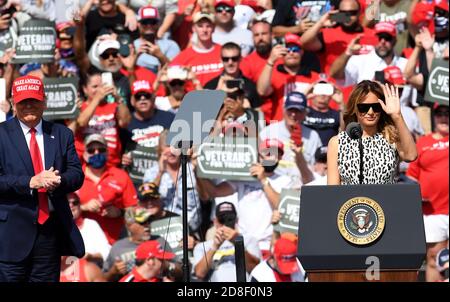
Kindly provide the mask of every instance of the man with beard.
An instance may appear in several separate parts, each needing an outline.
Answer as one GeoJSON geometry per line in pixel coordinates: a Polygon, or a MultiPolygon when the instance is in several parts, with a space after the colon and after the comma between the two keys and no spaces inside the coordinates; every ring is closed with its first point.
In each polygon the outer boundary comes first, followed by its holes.
{"type": "Polygon", "coordinates": [[[280,193],[283,188],[287,189],[292,188],[293,182],[291,178],[285,175],[281,175],[274,173],[283,154],[284,146],[282,142],[275,138],[271,139],[262,140],[259,146],[259,162],[253,164],[250,168],[251,175],[255,177],[255,181],[227,181],[216,184],[210,180],[198,178],[197,181],[207,195],[211,198],[222,197],[231,195],[237,192],[238,196],[237,211],[239,231],[245,236],[248,235],[253,237],[258,240],[261,251],[265,251],[269,250],[273,231],[273,227],[271,221],[273,210],[277,209],[280,201],[280,193]]]}
{"type": "Polygon", "coordinates": [[[348,22],[333,24],[330,18],[335,12],[329,12],[324,14],[319,21],[310,28],[302,35],[301,40],[304,49],[309,51],[320,52],[320,60],[322,64],[322,69],[327,74],[332,63],[338,56],[344,52],[350,41],[358,36],[365,38],[360,40],[361,49],[358,54],[364,54],[372,50],[377,41],[375,36],[373,30],[361,26],[360,21],[360,3],[356,0],[342,0],[339,5],[339,13],[344,13],[349,17],[348,22]]]}
{"type": "Polygon", "coordinates": [[[242,89],[245,95],[245,102],[247,109],[250,105],[253,108],[259,107],[261,103],[260,99],[256,90],[256,86],[254,82],[242,75],[240,68],[240,63],[242,58],[241,54],[241,50],[240,46],[232,42],[228,42],[223,45],[221,51],[221,56],[224,68],[223,73],[209,81],[204,87],[206,89],[222,89],[227,86],[227,80],[242,80],[243,85],[242,89]]]}
{"type": "Polygon", "coordinates": [[[242,59],[240,66],[242,73],[247,77],[256,83],[264,67],[268,58],[269,58],[272,47],[272,29],[271,24],[264,20],[256,20],[252,25],[251,29],[253,36],[253,41],[255,49],[251,54],[242,59]]]}
{"type": "Polygon", "coordinates": [[[403,71],[407,63],[407,59],[397,56],[394,51],[394,47],[396,43],[396,29],[394,24],[387,22],[380,22],[375,25],[375,31],[379,42],[375,45],[375,49],[364,55],[356,55],[358,52],[358,37],[354,38],[350,43],[344,53],[335,60],[330,69],[330,75],[338,79],[345,79],[345,86],[352,86],[364,80],[373,80],[376,71],[381,71],[390,66],[397,66],[403,71]]]}

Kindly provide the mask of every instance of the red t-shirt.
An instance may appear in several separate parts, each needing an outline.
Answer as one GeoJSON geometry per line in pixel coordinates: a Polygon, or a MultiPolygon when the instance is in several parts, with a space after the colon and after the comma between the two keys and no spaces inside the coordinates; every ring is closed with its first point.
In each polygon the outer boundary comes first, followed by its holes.
{"type": "Polygon", "coordinates": [[[140,274],[139,273],[136,268],[133,268],[131,272],[120,279],[119,282],[157,282],[161,281],[159,279],[154,277],[150,279],[146,279],[140,274]]]}
{"type": "MultiPolygon", "coordinates": [[[[108,164],[115,166],[120,165],[121,149],[121,141],[120,143],[118,124],[116,119],[116,115],[118,104],[116,103],[109,103],[101,102],[96,108],[93,115],[89,121],[87,127],[81,128],[76,131],[75,140],[75,148],[81,160],[83,160],[82,156],[85,149],[84,140],[88,135],[96,133],[97,134],[101,134],[107,142],[108,152],[108,164]]],[[[83,111],[88,107],[88,102],[83,102],[80,110],[83,111]]]]}
{"type": "Polygon", "coordinates": [[[309,88],[310,84],[318,80],[319,78],[319,74],[313,71],[307,72],[301,72],[296,75],[291,75],[286,72],[283,65],[281,64],[275,66],[272,74],[271,83],[273,90],[270,101],[265,103],[261,107],[261,109],[264,113],[266,122],[270,122],[272,120],[279,121],[283,120],[283,116],[285,96],[292,91],[298,91],[304,93],[307,88],[309,88]]]}
{"type": "Polygon", "coordinates": [[[221,45],[215,44],[213,48],[207,52],[200,52],[196,51],[193,47],[189,47],[178,54],[172,61],[170,65],[173,66],[175,65],[186,66],[186,67],[191,66],[193,72],[195,72],[197,78],[203,87],[208,81],[220,75],[223,69],[223,64],[221,58],[221,45]]]}
{"type": "Polygon", "coordinates": [[[266,65],[269,54],[266,55],[268,56],[263,57],[255,51],[252,52],[252,53],[242,59],[242,61],[240,65],[240,69],[245,77],[246,77],[257,83],[258,80],[260,76],[265,65],[266,65]]]}
{"type": "Polygon", "coordinates": [[[325,44],[325,50],[319,54],[319,58],[321,63],[321,68],[325,73],[329,74],[330,68],[333,62],[343,53],[344,53],[351,40],[355,38],[357,35],[361,34],[364,36],[360,39],[360,43],[362,47],[360,54],[366,54],[373,50],[375,45],[377,44],[378,40],[373,29],[363,28],[363,33],[348,33],[344,32],[340,26],[332,28],[323,28],[322,30],[323,40],[325,44]]]}
{"type": "MultiPolygon", "coordinates": [[[[86,177],[82,186],[78,193],[81,204],[86,204],[92,199],[98,199],[105,206],[112,205],[118,208],[123,209],[137,205],[137,194],[134,186],[128,174],[124,170],[114,167],[107,167],[98,184],[95,184],[90,178],[86,177]]],[[[83,212],[83,216],[97,221],[104,232],[108,240],[111,245],[118,239],[124,225],[124,221],[123,217],[111,218],[101,216],[100,214],[88,212],[83,212]]]]}
{"type": "MultiPolygon", "coordinates": [[[[138,66],[135,67],[135,72],[134,72],[136,79],[136,81],[140,80],[144,80],[148,81],[152,84],[154,83],[156,79],[156,75],[151,71],[148,69],[144,67],[138,66]]],[[[158,96],[166,96],[166,92],[164,88],[164,85],[159,85],[159,87],[155,94],[158,96]]],[[[129,73],[124,69],[119,70],[121,71],[121,72],[124,76],[129,77],[129,73]]],[[[134,83],[130,83],[131,86],[134,83]]]]}
{"type": "Polygon", "coordinates": [[[417,146],[418,158],[413,162],[409,166],[406,174],[418,180],[421,188],[422,199],[431,201],[423,203],[423,213],[426,215],[449,214],[449,137],[447,136],[441,139],[435,139],[431,134],[420,138],[417,142],[417,146]]]}

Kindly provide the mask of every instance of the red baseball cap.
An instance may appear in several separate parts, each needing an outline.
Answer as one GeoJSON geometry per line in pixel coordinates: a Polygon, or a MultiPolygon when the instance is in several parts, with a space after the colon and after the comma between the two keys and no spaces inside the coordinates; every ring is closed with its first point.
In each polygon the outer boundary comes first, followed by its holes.
{"type": "Polygon", "coordinates": [[[375,25],[375,30],[376,34],[384,33],[388,33],[390,35],[394,37],[396,37],[397,33],[397,31],[395,26],[396,25],[390,22],[380,22],[375,25]]]}
{"type": "Polygon", "coordinates": [[[284,39],[285,37],[285,44],[295,44],[301,47],[300,37],[298,35],[291,33],[286,33],[284,39]]]}
{"type": "Polygon", "coordinates": [[[13,103],[16,104],[26,99],[34,99],[40,101],[44,101],[45,99],[44,87],[43,83],[41,79],[37,77],[29,75],[25,75],[14,80],[12,87],[12,91],[13,103]]]}
{"type": "Polygon", "coordinates": [[[296,257],[297,251],[297,247],[295,243],[291,240],[282,237],[275,242],[273,255],[276,261],[279,270],[282,274],[289,275],[298,271],[299,271],[299,266],[298,266],[296,257]]]}
{"type": "Polygon", "coordinates": [[[395,66],[389,66],[384,69],[385,80],[394,85],[399,86],[403,86],[406,84],[406,80],[404,79],[403,74],[399,67],[395,66]]]}
{"type": "Polygon", "coordinates": [[[138,10],[137,19],[139,21],[146,19],[153,19],[160,20],[158,9],[152,6],[143,6],[138,10]]]}
{"type": "Polygon", "coordinates": [[[264,140],[260,143],[259,148],[260,151],[268,149],[274,148],[278,149],[281,153],[279,154],[283,154],[284,152],[284,144],[279,140],[275,138],[269,138],[264,140]]]}
{"type": "Polygon", "coordinates": [[[448,12],[449,10],[449,5],[448,0],[435,0],[435,7],[439,8],[448,12]]]}
{"type": "Polygon", "coordinates": [[[132,95],[134,95],[140,92],[146,92],[152,94],[153,94],[153,90],[152,86],[149,81],[145,80],[136,80],[138,81],[134,81],[131,88],[132,92],[132,95]]]}
{"type": "Polygon", "coordinates": [[[171,252],[167,251],[164,251],[160,244],[157,240],[149,240],[139,245],[135,251],[136,259],[141,260],[145,260],[153,257],[162,260],[170,260],[174,258],[175,258],[175,254],[171,252]]]}
{"type": "Polygon", "coordinates": [[[424,27],[422,26],[428,27],[429,30],[432,34],[434,31],[434,3],[432,3],[418,2],[415,6],[412,13],[411,20],[412,24],[413,24],[419,28],[424,27]]]}
{"type": "Polygon", "coordinates": [[[236,4],[234,0],[215,0],[214,8],[215,7],[217,7],[219,5],[227,5],[225,6],[233,7],[234,8],[236,4]]]}
{"type": "Polygon", "coordinates": [[[259,12],[260,11],[265,9],[261,6],[259,4],[257,0],[241,0],[240,5],[246,5],[252,8],[255,12],[259,12]]]}
{"type": "Polygon", "coordinates": [[[236,133],[236,135],[240,137],[245,135],[245,126],[241,123],[237,121],[233,121],[229,123],[224,127],[223,132],[226,135],[230,135],[234,134],[235,131],[236,133]]]}

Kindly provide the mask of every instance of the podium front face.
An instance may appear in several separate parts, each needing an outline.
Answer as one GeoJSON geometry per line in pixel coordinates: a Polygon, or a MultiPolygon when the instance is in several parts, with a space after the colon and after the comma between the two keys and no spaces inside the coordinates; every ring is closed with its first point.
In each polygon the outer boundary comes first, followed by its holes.
{"type": "Polygon", "coordinates": [[[365,185],[343,186],[303,186],[301,192],[301,204],[300,208],[298,257],[306,271],[362,271],[374,264],[379,265],[379,269],[384,271],[403,270],[418,270],[422,264],[426,253],[426,245],[419,185],[397,185],[365,185]]]}

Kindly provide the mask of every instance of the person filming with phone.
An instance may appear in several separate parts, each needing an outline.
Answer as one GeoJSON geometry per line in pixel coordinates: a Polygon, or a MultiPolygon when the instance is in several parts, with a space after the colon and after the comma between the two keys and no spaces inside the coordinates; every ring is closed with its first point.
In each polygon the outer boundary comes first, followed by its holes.
{"type": "Polygon", "coordinates": [[[362,26],[359,18],[361,10],[358,0],[341,0],[339,6],[339,10],[330,11],[326,13],[311,27],[302,35],[301,40],[304,49],[308,51],[319,52],[319,57],[322,64],[322,70],[326,73],[328,73],[333,62],[336,58],[346,50],[346,47],[356,36],[365,37],[361,42],[368,43],[360,46],[364,46],[359,51],[359,53],[366,53],[371,50],[377,41],[373,30],[362,26]]]}
{"type": "MultiPolygon", "coordinates": [[[[215,213],[216,217],[214,220],[215,232],[214,239],[207,241],[198,243],[194,249],[194,272],[197,278],[205,281],[218,282],[236,282],[236,276],[235,253],[234,241],[239,234],[237,227],[237,212],[233,204],[229,202],[223,202],[217,205],[215,213]]],[[[261,255],[256,239],[250,236],[244,235],[247,278],[249,280],[249,274],[258,263],[261,255]]]]}
{"type": "Polygon", "coordinates": [[[278,167],[277,173],[287,175],[293,179],[295,186],[298,187],[302,184],[308,183],[314,179],[311,171],[308,165],[312,166],[315,161],[314,155],[317,148],[321,147],[322,143],[319,134],[314,130],[303,125],[308,109],[306,97],[303,93],[294,91],[287,94],[284,105],[283,120],[278,122],[273,123],[263,129],[260,133],[260,139],[276,138],[282,141],[284,146],[284,153],[278,167]]]}
{"type": "Polygon", "coordinates": [[[142,6],[138,12],[138,25],[140,37],[133,42],[135,47],[141,55],[137,59],[137,65],[148,69],[155,73],[158,72],[159,67],[169,63],[180,51],[179,47],[173,40],[165,38],[161,39],[157,38],[158,29],[160,28],[161,22],[160,16],[158,10],[152,6],[142,6]]]}
{"type": "Polygon", "coordinates": [[[127,106],[121,100],[117,93],[117,89],[113,83],[113,77],[111,73],[103,73],[92,67],[81,77],[81,86],[84,97],[84,100],[81,106],[81,111],[77,119],[77,128],[75,132],[75,145],[78,155],[82,159],[86,147],[84,141],[87,135],[96,133],[104,136],[107,142],[108,152],[107,164],[117,166],[120,164],[120,155],[122,151],[122,147],[119,136],[119,128],[126,128],[131,120],[131,114],[127,106]]]}
{"type": "Polygon", "coordinates": [[[249,107],[256,108],[261,105],[261,100],[256,90],[256,86],[253,81],[242,75],[240,68],[240,64],[242,59],[240,46],[232,42],[228,42],[223,45],[221,51],[221,56],[224,68],[222,74],[207,82],[204,88],[207,89],[215,89],[224,90],[236,88],[243,89],[245,97],[244,103],[244,107],[249,108],[249,107]],[[235,80],[243,80],[243,87],[239,87],[239,81],[235,80]]]}

